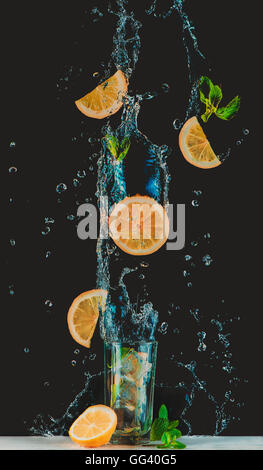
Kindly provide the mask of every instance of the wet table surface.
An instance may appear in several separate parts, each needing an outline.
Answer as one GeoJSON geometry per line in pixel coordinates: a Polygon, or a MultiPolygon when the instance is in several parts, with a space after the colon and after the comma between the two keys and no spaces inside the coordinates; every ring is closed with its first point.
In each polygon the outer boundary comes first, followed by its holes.
{"type": "MultiPolygon", "coordinates": [[[[186,436],[181,438],[181,441],[187,445],[186,450],[263,450],[263,437],[259,436],[186,436]]],[[[70,438],[65,436],[54,436],[50,437],[34,436],[0,436],[0,450],[83,450],[83,448],[72,442],[70,438]]],[[[132,446],[126,445],[116,445],[108,444],[104,446],[95,449],[108,451],[113,450],[123,450],[127,449],[136,450],[151,450],[156,449],[155,445],[132,446]]],[[[91,448],[88,450],[96,450],[91,448]]]]}

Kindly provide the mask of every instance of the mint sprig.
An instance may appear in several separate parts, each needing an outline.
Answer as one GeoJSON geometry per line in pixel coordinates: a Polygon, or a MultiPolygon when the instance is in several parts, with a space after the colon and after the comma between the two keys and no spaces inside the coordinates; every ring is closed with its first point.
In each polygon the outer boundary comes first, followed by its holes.
{"type": "Polygon", "coordinates": [[[155,419],[151,428],[150,436],[150,440],[154,441],[161,440],[163,433],[167,431],[169,423],[169,421],[159,417],[155,419]]]}
{"type": "Polygon", "coordinates": [[[120,143],[118,139],[118,138],[111,134],[107,134],[102,138],[102,142],[104,146],[108,149],[114,158],[120,162],[125,158],[129,150],[130,146],[130,140],[128,136],[124,137],[120,143]]]}
{"type": "Polygon", "coordinates": [[[206,105],[206,110],[204,114],[202,114],[201,119],[206,123],[213,114],[214,114],[219,118],[223,120],[229,120],[235,117],[235,116],[239,110],[241,101],[239,95],[234,98],[224,107],[218,108],[223,96],[222,90],[219,85],[214,85],[210,78],[203,76],[200,78],[199,85],[200,101],[206,105]],[[204,85],[209,90],[207,98],[204,91],[204,90],[204,85]]]}
{"type": "Polygon", "coordinates": [[[164,432],[161,439],[162,443],[162,444],[157,446],[157,448],[163,449],[164,448],[179,449],[183,449],[187,446],[181,442],[180,443],[177,439],[181,437],[182,435],[180,431],[175,429],[173,430],[164,432]]]}
{"type": "Polygon", "coordinates": [[[154,420],[150,433],[150,438],[152,441],[161,440],[162,444],[157,446],[157,448],[162,448],[183,449],[187,446],[177,440],[182,436],[181,431],[176,427],[180,424],[178,420],[169,421],[167,408],[164,404],[160,406],[158,418],[154,420]]]}
{"type": "Polygon", "coordinates": [[[168,412],[167,408],[164,404],[162,405],[161,406],[159,410],[159,418],[164,418],[162,419],[168,420],[168,412]]]}

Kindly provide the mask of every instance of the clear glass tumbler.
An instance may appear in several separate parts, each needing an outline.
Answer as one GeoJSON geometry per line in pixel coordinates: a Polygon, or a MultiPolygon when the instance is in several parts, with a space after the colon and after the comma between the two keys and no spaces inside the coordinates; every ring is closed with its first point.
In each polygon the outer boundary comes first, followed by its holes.
{"type": "Polygon", "coordinates": [[[111,441],[113,443],[127,443],[134,444],[140,442],[147,442],[147,436],[151,427],[153,415],[153,405],[157,347],[157,342],[138,341],[133,343],[113,342],[104,342],[104,349],[105,383],[104,391],[105,395],[105,404],[115,410],[118,418],[117,427],[111,441]]]}

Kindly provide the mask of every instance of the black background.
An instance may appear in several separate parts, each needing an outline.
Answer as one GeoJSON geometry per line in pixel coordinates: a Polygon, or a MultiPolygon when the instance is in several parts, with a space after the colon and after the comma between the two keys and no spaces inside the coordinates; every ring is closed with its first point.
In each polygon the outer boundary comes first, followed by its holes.
{"type": "MultiPolygon", "coordinates": [[[[81,202],[95,192],[96,178],[93,173],[85,179],[78,193],[71,183],[78,169],[87,169],[90,164],[86,157],[96,151],[88,142],[89,135],[99,135],[101,123],[85,120],[72,103],[97,84],[92,75],[102,61],[108,62],[112,48],[113,19],[92,23],[84,12],[97,3],[88,1],[73,3],[56,2],[55,6],[30,2],[4,7],[5,30],[2,41],[5,45],[3,78],[4,132],[7,218],[2,220],[7,232],[4,244],[4,283],[1,336],[3,373],[1,382],[2,406],[0,433],[4,435],[27,434],[33,419],[39,413],[61,416],[74,397],[84,386],[84,370],[95,374],[103,368],[102,344],[97,333],[92,343],[97,358],[93,361],[82,347],[78,356],[73,354],[77,346],[68,333],[65,320],[68,307],[76,295],[96,286],[96,241],[81,241],[77,239],[75,225],[65,219],[67,214],[76,214],[76,200],[81,202]],[[68,88],[56,88],[59,78],[65,76],[70,65],[83,67],[83,73],[71,79],[68,88]],[[56,184],[65,182],[69,188],[61,204],[57,203],[56,184]],[[41,234],[46,216],[54,217],[56,224],[45,238],[41,234]],[[14,164],[18,169],[17,174],[10,176],[7,169],[14,164]],[[50,310],[45,305],[45,299],[51,299],[54,305],[50,310]],[[15,294],[10,297],[8,285],[14,285],[15,294]],[[11,141],[17,142],[15,149],[8,148],[11,141]],[[17,246],[11,247],[9,241],[14,237],[17,246]],[[46,250],[51,250],[50,259],[45,259],[46,250]],[[79,139],[80,129],[84,130],[84,138],[79,139]],[[71,360],[77,360],[77,366],[72,367],[71,360]]],[[[230,424],[224,434],[254,435],[263,433],[260,418],[262,389],[261,342],[262,321],[261,314],[259,260],[261,246],[258,240],[260,209],[260,154],[254,143],[256,81],[251,71],[257,70],[256,39],[251,26],[257,13],[240,2],[214,1],[186,1],[186,9],[195,26],[200,48],[212,64],[211,78],[223,85],[224,96],[228,101],[238,93],[242,98],[241,112],[228,130],[221,122],[215,130],[214,144],[225,149],[224,139],[231,134],[234,142],[244,137],[241,147],[234,146],[229,159],[218,169],[204,172],[188,165],[180,155],[172,122],[176,117],[183,118],[188,96],[184,50],[172,44],[181,26],[174,16],[164,21],[143,15],[142,2],[129,2],[144,25],[140,33],[142,45],[138,64],[129,85],[132,92],[159,91],[162,83],[170,84],[170,92],[144,104],[139,116],[139,127],[153,142],[169,145],[173,151],[168,160],[172,180],[170,186],[170,202],[187,204],[186,248],[179,253],[162,250],[152,257],[149,277],[152,300],[159,312],[161,321],[169,321],[166,308],[170,302],[182,305],[182,310],[198,304],[206,319],[222,308],[220,300],[225,299],[224,309],[230,314],[240,315],[241,320],[232,324],[231,348],[237,376],[248,379],[248,385],[239,385],[238,394],[245,406],[237,412],[241,421],[230,424]],[[204,232],[211,232],[214,236],[209,247],[200,247],[199,257],[208,250],[216,262],[207,270],[201,263],[193,276],[193,287],[189,293],[182,275],[184,257],[190,250],[190,242],[204,232]],[[203,190],[199,209],[191,208],[194,188],[203,190]],[[249,137],[242,136],[242,128],[250,129],[249,137]]],[[[157,385],[172,377],[175,385],[178,379],[166,360],[167,354],[184,348],[184,344],[176,344],[175,336],[160,336],[157,385]]],[[[214,417],[210,413],[201,393],[196,399],[191,420],[193,432],[197,434],[212,434],[214,427],[214,417]]],[[[155,408],[165,401],[173,413],[179,413],[183,405],[183,398],[174,392],[164,391],[157,386],[155,408]]],[[[102,384],[96,381],[92,385],[97,400],[102,397],[102,384]]],[[[220,380],[212,385],[220,397],[223,392],[220,380]]],[[[119,114],[111,122],[118,124],[119,114]]],[[[191,324],[186,321],[185,328],[192,328],[191,324]]],[[[201,73],[210,73],[205,66],[201,73]]]]}

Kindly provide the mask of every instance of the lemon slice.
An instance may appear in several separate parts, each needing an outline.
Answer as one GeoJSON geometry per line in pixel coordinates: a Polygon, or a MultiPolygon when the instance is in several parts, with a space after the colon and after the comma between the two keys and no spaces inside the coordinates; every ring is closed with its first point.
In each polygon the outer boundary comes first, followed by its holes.
{"type": "Polygon", "coordinates": [[[102,289],[94,289],[81,294],[76,298],[74,300],[68,312],[67,320],[70,333],[75,341],[84,346],[89,348],[90,344],[99,316],[100,307],[103,313],[105,309],[107,296],[107,291],[102,289]]]}
{"type": "Polygon", "coordinates": [[[91,118],[102,119],[115,113],[123,106],[123,99],[128,89],[128,82],[125,76],[121,70],[118,70],[115,74],[96,87],[95,89],[78,100],[75,103],[77,107],[82,113],[91,118]]]}
{"type": "Polygon", "coordinates": [[[109,442],[110,439],[116,428],[117,422],[117,415],[112,409],[104,405],[95,405],[87,408],[73,423],[69,430],[69,435],[74,442],[84,447],[98,447],[104,445],[109,442]]]}
{"type": "Polygon", "coordinates": [[[203,130],[196,117],[194,116],[187,121],[182,128],[179,135],[179,145],[182,153],[185,159],[191,164],[195,166],[203,169],[207,169],[214,168],[220,165],[221,162],[214,152],[203,130]]]}
{"type": "Polygon", "coordinates": [[[158,203],[152,197],[136,195],[132,197],[128,197],[118,203],[113,209],[109,218],[109,232],[116,245],[122,250],[129,254],[139,256],[148,255],[153,253],[160,249],[162,245],[166,242],[169,234],[169,220],[166,212],[163,206],[158,203]]]}

